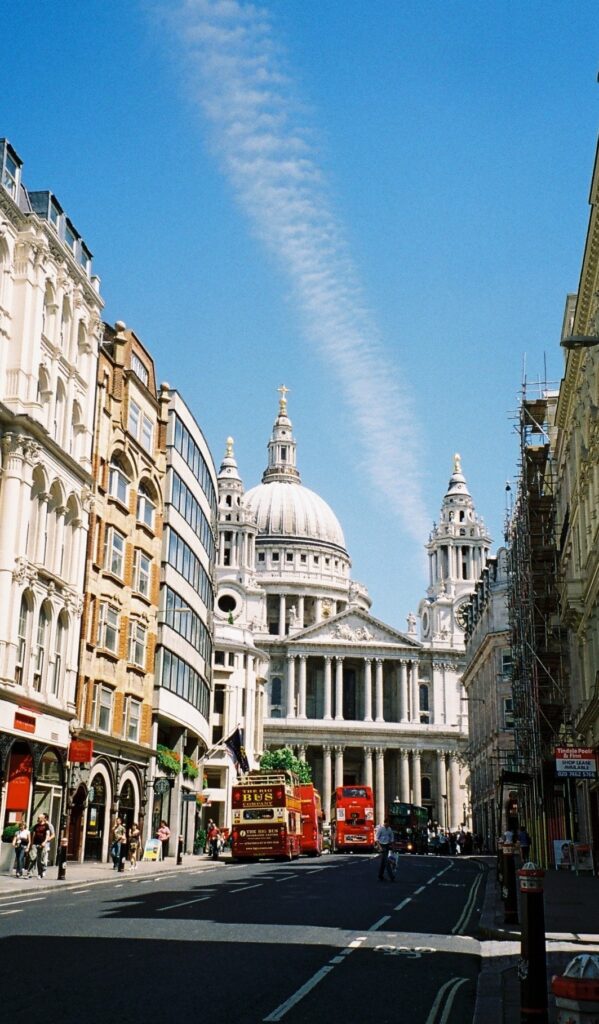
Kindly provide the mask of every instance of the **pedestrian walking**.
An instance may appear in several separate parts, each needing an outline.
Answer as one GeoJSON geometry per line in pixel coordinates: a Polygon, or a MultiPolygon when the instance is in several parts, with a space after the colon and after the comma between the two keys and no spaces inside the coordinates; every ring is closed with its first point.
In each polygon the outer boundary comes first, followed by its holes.
{"type": "Polygon", "coordinates": [[[50,865],[53,863],[52,843],[55,839],[56,833],[53,825],[49,818],[48,814],[44,812],[43,816],[48,826],[49,834],[47,844],[47,848],[46,863],[50,865]]]}
{"type": "Polygon", "coordinates": [[[120,817],[117,817],[112,830],[112,836],[111,855],[113,862],[113,870],[119,870],[123,844],[126,839],[126,829],[120,817]]]}
{"type": "Polygon", "coordinates": [[[171,833],[167,823],[164,819],[161,821],[156,833],[156,838],[160,840],[162,844],[162,859],[165,860],[168,852],[168,844],[171,833]]]}
{"type": "Polygon", "coordinates": [[[209,853],[211,858],[216,860],[218,859],[220,839],[220,832],[215,823],[211,820],[209,823],[209,827],[207,835],[209,847],[209,853]]]}
{"type": "Polygon", "coordinates": [[[16,877],[23,877],[24,872],[27,878],[29,874],[25,872],[26,857],[31,846],[31,835],[29,830],[25,821],[21,820],[18,824],[18,827],[13,839],[13,846],[15,849],[15,867],[16,877]]]}
{"type": "Polygon", "coordinates": [[[130,870],[135,870],[137,866],[137,863],[140,851],[141,835],[139,827],[137,823],[133,822],[128,834],[128,857],[130,870]]]}
{"type": "Polygon", "coordinates": [[[518,832],[518,842],[520,847],[521,859],[523,864],[529,861],[530,855],[531,838],[524,824],[522,824],[518,832]]]}
{"type": "Polygon", "coordinates": [[[50,834],[48,823],[44,814],[39,814],[37,820],[37,822],[32,831],[30,852],[31,862],[36,864],[38,877],[45,878],[48,861],[48,847],[50,834]]]}
{"type": "Polygon", "coordinates": [[[394,840],[394,834],[392,829],[389,824],[389,819],[385,818],[383,824],[377,827],[375,835],[375,839],[380,851],[378,875],[379,880],[384,881],[386,873],[390,881],[394,881],[394,873],[392,864],[389,863],[389,856],[394,840]]]}

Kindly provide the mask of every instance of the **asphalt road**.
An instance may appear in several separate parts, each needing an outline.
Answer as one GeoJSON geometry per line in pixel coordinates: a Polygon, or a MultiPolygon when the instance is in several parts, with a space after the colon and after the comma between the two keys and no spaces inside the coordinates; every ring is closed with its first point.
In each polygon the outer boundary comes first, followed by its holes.
{"type": "Polygon", "coordinates": [[[327,857],[284,864],[216,864],[166,877],[143,879],[120,875],[111,883],[59,891],[44,890],[34,878],[26,892],[0,897],[0,1003],[4,1020],[48,1020],[55,1024],[137,1024],[143,1020],[231,1024],[343,1022],[347,1024],[468,1024],[472,1019],[479,966],[478,945],[474,938],[483,888],[483,869],[476,861],[431,857],[402,857],[395,882],[378,882],[376,858],[356,855],[327,857]]]}

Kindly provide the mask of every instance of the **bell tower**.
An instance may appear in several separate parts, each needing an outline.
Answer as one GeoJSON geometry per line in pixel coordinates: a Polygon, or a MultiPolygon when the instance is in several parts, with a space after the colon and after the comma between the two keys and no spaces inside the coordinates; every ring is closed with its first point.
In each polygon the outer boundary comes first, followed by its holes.
{"type": "Polygon", "coordinates": [[[434,523],[426,546],[429,564],[429,583],[426,599],[421,603],[420,610],[423,639],[463,643],[464,607],[488,558],[491,541],[483,520],[478,516],[462,470],[460,455],[455,453],[452,472],[442,504],[439,523],[434,523]]]}

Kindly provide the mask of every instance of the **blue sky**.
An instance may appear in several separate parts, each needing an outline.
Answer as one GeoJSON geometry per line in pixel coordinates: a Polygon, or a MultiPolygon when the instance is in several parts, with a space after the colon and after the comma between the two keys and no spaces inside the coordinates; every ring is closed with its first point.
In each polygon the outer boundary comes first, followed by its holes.
{"type": "Polygon", "coordinates": [[[374,614],[400,628],[427,588],[424,546],[444,493],[457,450],[476,504],[498,545],[503,530],[505,481],[518,472],[514,415],[523,379],[559,381],[563,366],[559,340],[565,297],[578,287],[598,122],[599,21],[595,2],[404,2],[400,0],[306,0],[147,2],[32,0],[3,9],[2,115],[0,129],[22,156],[27,187],[53,190],[92,250],[110,323],[120,318],[136,331],[155,356],[159,378],[180,389],[204,430],[218,466],[230,433],[246,488],[260,481],[281,382],[287,384],[303,482],[329,502],[343,526],[355,577],[370,588],[374,614]]]}

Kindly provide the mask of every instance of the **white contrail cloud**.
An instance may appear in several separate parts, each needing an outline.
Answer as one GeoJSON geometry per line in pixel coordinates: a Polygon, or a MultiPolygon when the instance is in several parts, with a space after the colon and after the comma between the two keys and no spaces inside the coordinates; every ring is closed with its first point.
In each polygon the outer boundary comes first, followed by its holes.
{"type": "Polygon", "coordinates": [[[333,370],[356,427],[364,470],[370,475],[372,487],[392,502],[389,507],[399,516],[405,532],[420,544],[428,518],[421,491],[419,430],[410,393],[386,349],[363,292],[341,223],[335,213],[309,122],[273,26],[272,10],[238,0],[187,0],[165,15],[175,26],[184,51],[191,93],[212,127],[212,139],[237,200],[258,236],[288,274],[306,338],[333,370]]]}

